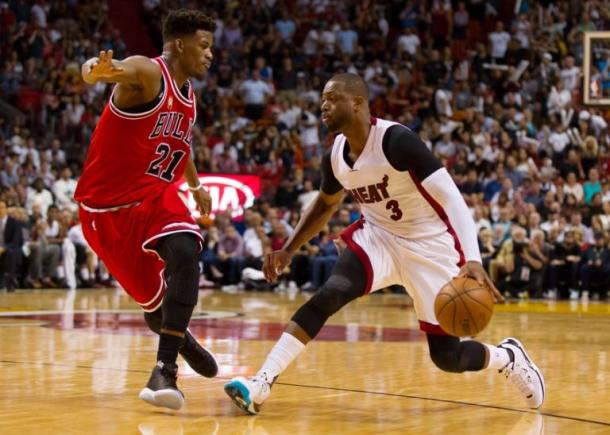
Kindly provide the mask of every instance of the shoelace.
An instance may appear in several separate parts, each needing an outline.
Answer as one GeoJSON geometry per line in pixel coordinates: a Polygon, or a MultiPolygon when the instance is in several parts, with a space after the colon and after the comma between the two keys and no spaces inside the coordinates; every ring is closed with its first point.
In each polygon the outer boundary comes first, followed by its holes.
{"type": "Polygon", "coordinates": [[[252,378],[252,382],[256,387],[258,391],[256,392],[259,394],[263,394],[266,390],[270,389],[270,385],[268,381],[267,382],[266,377],[257,377],[259,376],[252,378]]]}
{"type": "Polygon", "coordinates": [[[177,380],[177,370],[173,370],[170,368],[164,365],[162,366],[160,366],[162,375],[166,377],[171,378],[175,380],[177,380]]]}
{"type": "Polygon", "coordinates": [[[511,381],[522,393],[526,395],[531,393],[531,378],[526,368],[520,366],[518,370],[514,369],[514,364],[513,362],[511,367],[509,367],[511,364],[508,364],[503,370],[503,374],[505,375],[506,379],[511,381]],[[523,373],[519,373],[520,370],[523,373]]]}

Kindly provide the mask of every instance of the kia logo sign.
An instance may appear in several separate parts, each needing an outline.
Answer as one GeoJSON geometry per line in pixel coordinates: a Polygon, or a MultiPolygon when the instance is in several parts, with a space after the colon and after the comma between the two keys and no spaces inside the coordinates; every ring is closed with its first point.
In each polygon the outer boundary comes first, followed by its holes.
{"type": "MultiPolygon", "coordinates": [[[[256,197],[260,196],[260,176],[250,175],[216,174],[212,175],[206,174],[199,174],[199,179],[201,183],[209,192],[212,200],[212,211],[210,214],[212,218],[219,211],[231,210],[232,219],[238,219],[243,216],[244,210],[252,206],[256,197]]],[[[197,209],[196,204],[191,193],[188,189],[188,185],[184,180],[179,186],[180,191],[187,197],[187,204],[195,217],[198,217],[200,213],[197,209]]]]}

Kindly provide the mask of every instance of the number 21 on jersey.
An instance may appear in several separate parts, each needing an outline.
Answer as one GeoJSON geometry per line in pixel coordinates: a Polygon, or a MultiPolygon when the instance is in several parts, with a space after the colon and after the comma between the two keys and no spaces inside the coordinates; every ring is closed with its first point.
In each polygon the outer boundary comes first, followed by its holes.
{"type": "Polygon", "coordinates": [[[169,182],[173,181],[174,177],[174,172],[175,170],[186,153],[180,149],[172,153],[169,145],[165,143],[160,143],[155,152],[159,157],[152,161],[145,174],[155,176],[169,182]],[[165,169],[161,169],[168,160],[170,160],[165,169]]]}

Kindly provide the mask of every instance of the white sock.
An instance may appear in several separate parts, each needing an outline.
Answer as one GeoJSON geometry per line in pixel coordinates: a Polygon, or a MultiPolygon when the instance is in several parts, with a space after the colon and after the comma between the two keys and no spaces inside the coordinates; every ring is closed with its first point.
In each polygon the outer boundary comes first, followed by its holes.
{"type": "Polygon", "coordinates": [[[508,351],[502,348],[484,343],[484,345],[488,350],[489,356],[489,360],[488,364],[486,368],[493,369],[501,370],[512,361],[511,357],[508,351]]]}
{"type": "Polygon", "coordinates": [[[305,348],[305,344],[304,344],[291,334],[284,332],[269,354],[268,355],[266,360],[257,374],[257,376],[264,375],[269,383],[273,382],[275,378],[281,374],[288,366],[301,352],[305,348]]]}

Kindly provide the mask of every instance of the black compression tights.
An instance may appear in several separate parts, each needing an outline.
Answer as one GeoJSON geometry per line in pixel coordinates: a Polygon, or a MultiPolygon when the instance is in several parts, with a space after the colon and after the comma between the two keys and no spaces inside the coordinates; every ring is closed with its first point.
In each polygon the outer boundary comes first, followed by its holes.
{"type": "Polygon", "coordinates": [[[430,356],[437,367],[444,371],[458,373],[466,371],[478,371],[483,369],[485,364],[486,354],[485,346],[479,342],[471,340],[461,341],[456,337],[445,335],[427,334],[430,356]]]}
{"type": "Polygon", "coordinates": [[[159,349],[157,359],[166,362],[175,362],[180,347],[198,297],[198,280],[199,276],[198,253],[198,244],[195,236],[188,233],[179,233],[165,237],[157,243],[156,250],[165,262],[165,270],[166,292],[160,310],[162,315],[160,333],[159,349]]]}
{"type": "MultiPolygon", "coordinates": [[[[346,249],[339,257],[328,281],[292,316],[292,321],[299,325],[308,335],[311,340],[317,335],[327,320],[331,316],[348,303],[364,294],[366,287],[366,276],[365,269],[360,260],[353,251],[346,249]]],[[[475,341],[461,341],[456,337],[441,335],[427,334],[431,360],[441,369],[448,372],[478,371],[484,368],[486,356],[486,351],[484,345],[475,341]]]]}
{"type": "Polygon", "coordinates": [[[349,302],[363,295],[366,287],[366,274],[365,269],[357,255],[349,249],[345,249],[339,257],[328,280],[320,288],[293,316],[292,320],[300,326],[312,340],[316,336],[328,318],[349,302]]]}

